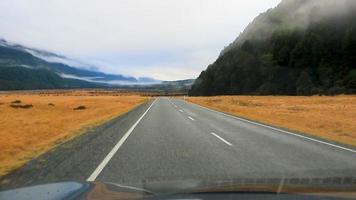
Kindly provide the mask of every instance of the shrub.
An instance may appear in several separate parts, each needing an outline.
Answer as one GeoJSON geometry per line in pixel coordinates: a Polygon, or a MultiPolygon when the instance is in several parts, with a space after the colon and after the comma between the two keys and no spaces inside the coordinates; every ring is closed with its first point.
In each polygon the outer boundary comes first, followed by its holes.
{"type": "Polygon", "coordinates": [[[79,106],[73,109],[74,110],[85,110],[87,108],[84,106],[79,106]]]}
{"type": "Polygon", "coordinates": [[[11,102],[13,104],[17,104],[22,103],[20,100],[16,100],[11,102]]]}
{"type": "Polygon", "coordinates": [[[341,87],[339,87],[336,86],[331,88],[327,91],[328,96],[329,95],[333,95],[331,96],[336,95],[345,94],[346,92],[345,88],[341,87]]]}
{"type": "Polygon", "coordinates": [[[49,103],[48,106],[56,106],[52,103],[49,103]]]}
{"type": "Polygon", "coordinates": [[[347,76],[346,75],[345,81],[345,85],[350,88],[356,89],[356,69],[352,69],[354,70],[351,70],[347,76]]]}
{"type": "Polygon", "coordinates": [[[13,107],[11,108],[17,108],[15,109],[19,108],[26,109],[31,108],[34,106],[31,104],[20,105],[16,104],[15,105],[13,104],[9,106],[13,107]]]}
{"type": "Polygon", "coordinates": [[[297,84],[297,95],[305,96],[309,96],[312,95],[312,91],[314,87],[313,83],[309,74],[307,71],[303,71],[299,77],[296,84],[297,84]]]}

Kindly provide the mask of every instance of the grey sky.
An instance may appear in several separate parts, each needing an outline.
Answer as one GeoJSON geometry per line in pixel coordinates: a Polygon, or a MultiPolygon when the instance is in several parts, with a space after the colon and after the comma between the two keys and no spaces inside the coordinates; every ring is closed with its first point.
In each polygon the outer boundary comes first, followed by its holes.
{"type": "Polygon", "coordinates": [[[106,72],[137,76],[148,76],[163,80],[171,80],[189,78],[194,78],[211,63],[216,59],[222,48],[232,42],[243,29],[260,13],[278,4],[280,0],[144,0],[0,0],[0,36],[10,41],[17,42],[22,44],[52,51],[95,65],[102,71],[106,72]]]}

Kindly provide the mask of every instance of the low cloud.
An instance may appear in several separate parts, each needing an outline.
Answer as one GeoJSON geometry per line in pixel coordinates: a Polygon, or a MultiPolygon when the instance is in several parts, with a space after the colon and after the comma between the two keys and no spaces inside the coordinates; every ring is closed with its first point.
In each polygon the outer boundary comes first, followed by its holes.
{"type": "Polygon", "coordinates": [[[255,16],[269,8],[277,5],[281,0],[268,0],[264,1],[256,0],[247,1],[231,0],[143,0],[55,0],[51,1],[41,0],[1,0],[0,5],[1,9],[0,18],[0,37],[23,44],[52,51],[79,59],[84,62],[92,64],[96,63],[99,70],[107,72],[138,76],[149,76],[159,79],[169,80],[196,77],[207,65],[215,60],[222,48],[233,40],[255,16]],[[161,57],[156,55],[146,57],[152,52],[164,52],[161,57]],[[140,60],[140,62],[128,62],[128,58],[140,60]],[[166,59],[164,55],[171,55],[172,59],[166,59]]]}

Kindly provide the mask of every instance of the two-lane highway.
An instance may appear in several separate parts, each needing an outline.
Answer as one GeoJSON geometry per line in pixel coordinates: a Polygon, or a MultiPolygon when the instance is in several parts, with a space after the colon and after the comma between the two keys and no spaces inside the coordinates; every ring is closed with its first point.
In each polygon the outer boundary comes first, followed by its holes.
{"type": "Polygon", "coordinates": [[[61,181],[99,181],[138,186],[145,183],[165,181],[198,180],[223,180],[253,178],[297,178],[354,177],[356,173],[356,150],[352,149],[250,121],[218,112],[178,99],[162,97],[148,102],[126,114],[115,119],[73,140],[68,142],[30,162],[20,169],[1,180],[1,189],[61,181]]]}
{"type": "Polygon", "coordinates": [[[345,149],[288,134],[271,128],[251,123],[223,114],[212,111],[186,102],[182,100],[165,98],[157,98],[146,111],[125,140],[110,159],[105,161],[105,166],[101,166],[101,172],[90,179],[107,182],[126,183],[132,184],[147,181],[178,180],[193,179],[200,180],[205,179],[258,178],[274,178],[283,176],[304,177],[353,176],[356,168],[356,153],[351,149],[345,149]]]}

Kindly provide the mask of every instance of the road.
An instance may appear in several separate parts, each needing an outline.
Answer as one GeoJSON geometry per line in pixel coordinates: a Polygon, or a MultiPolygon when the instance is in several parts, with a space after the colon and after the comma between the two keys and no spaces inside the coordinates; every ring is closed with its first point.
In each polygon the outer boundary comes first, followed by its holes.
{"type": "Polygon", "coordinates": [[[131,185],[151,181],[190,180],[249,178],[312,177],[341,177],[356,176],[356,153],[355,149],[344,147],[249,121],[207,109],[180,99],[162,97],[149,102],[118,118],[52,151],[29,163],[24,167],[2,180],[2,188],[8,188],[39,183],[68,180],[82,180],[111,182],[131,185]]]}

